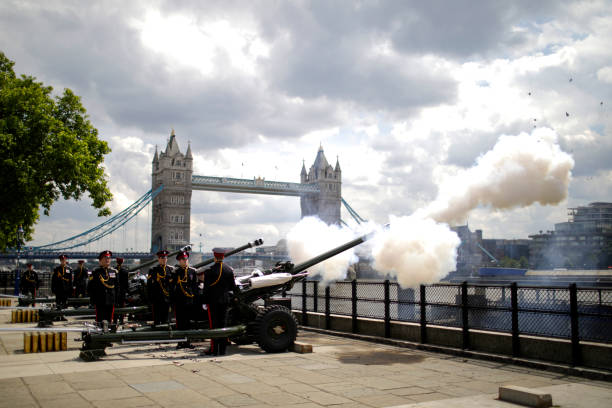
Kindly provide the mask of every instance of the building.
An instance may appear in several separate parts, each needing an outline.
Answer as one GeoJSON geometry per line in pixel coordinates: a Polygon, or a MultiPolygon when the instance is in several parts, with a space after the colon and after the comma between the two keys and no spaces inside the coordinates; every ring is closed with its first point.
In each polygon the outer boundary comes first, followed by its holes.
{"type": "Polygon", "coordinates": [[[190,145],[184,155],[180,150],[176,139],[174,129],[172,131],[165,150],[158,155],[157,147],[152,163],[152,189],[154,190],[163,184],[163,190],[153,199],[152,208],[151,252],[154,253],[161,249],[172,250],[179,249],[190,242],[190,215],[192,188],[193,159],[190,145]]]}
{"type": "Polygon", "coordinates": [[[318,216],[320,219],[328,224],[340,224],[341,198],[341,171],[338,158],[334,169],[328,162],[324,154],[323,148],[320,146],[313,164],[307,174],[304,163],[300,175],[301,184],[316,184],[319,188],[319,194],[305,194],[300,197],[302,217],[309,216],[318,216]]]}
{"type": "Polygon", "coordinates": [[[530,255],[530,268],[537,269],[566,268],[571,269],[605,269],[612,265],[612,203],[600,202],[594,202],[587,205],[568,209],[568,222],[556,223],[554,231],[539,232],[538,234],[530,235],[531,241],[529,249],[530,255]]]}
{"type": "Polygon", "coordinates": [[[487,262],[486,254],[482,251],[482,230],[478,230],[471,232],[468,225],[451,227],[451,229],[459,236],[461,243],[457,251],[457,266],[456,270],[457,274],[466,275],[476,275],[479,267],[484,266],[487,262]]]}
{"type": "Polygon", "coordinates": [[[530,241],[527,239],[483,239],[482,242],[483,247],[495,258],[499,261],[505,258],[510,258],[518,261],[522,258],[529,259],[529,245],[530,241]]]}

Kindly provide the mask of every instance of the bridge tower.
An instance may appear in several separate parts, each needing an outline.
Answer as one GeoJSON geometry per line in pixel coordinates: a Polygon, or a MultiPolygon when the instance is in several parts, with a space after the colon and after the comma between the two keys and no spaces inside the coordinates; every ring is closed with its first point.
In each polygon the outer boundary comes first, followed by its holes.
{"type": "Polygon", "coordinates": [[[335,168],[329,164],[324,154],[322,146],[320,146],[313,164],[307,173],[304,163],[301,171],[300,180],[302,184],[316,184],[319,188],[319,194],[308,193],[302,194],[300,199],[302,217],[315,215],[328,224],[340,224],[341,198],[341,171],[338,159],[337,157],[335,168]]]}
{"type": "Polygon", "coordinates": [[[152,205],[153,210],[152,217],[151,251],[154,253],[161,249],[176,250],[190,242],[190,215],[192,188],[193,159],[190,144],[185,154],[181,153],[173,129],[172,131],[165,150],[158,155],[157,148],[152,162],[152,188],[155,189],[163,184],[164,188],[154,199],[152,205]]]}

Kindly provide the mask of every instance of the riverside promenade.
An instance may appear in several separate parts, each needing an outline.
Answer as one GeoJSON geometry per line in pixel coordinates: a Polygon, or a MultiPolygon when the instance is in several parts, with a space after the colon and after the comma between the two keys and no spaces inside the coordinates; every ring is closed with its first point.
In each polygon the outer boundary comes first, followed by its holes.
{"type": "MultiPolygon", "coordinates": [[[[313,352],[306,354],[289,353],[269,354],[263,352],[256,346],[231,346],[224,357],[210,357],[203,355],[204,345],[193,350],[177,350],[167,345],[117,346],[107,349],[108,356],[97,362],[83,362],[78,359],[78,333],[69,333],[68,351],[22,354],[23,334],[0,332],[0,407],[114,407],[266,407],[270,406],[310,408],[317,407],[519,407],[513,404],[496,400],[499,385],[513,385],[533,388],[551,394],[555,407],[609,407],[612,400],[612,383],[592,380],[510,365],[420,351],[300,330],[299,341],[313,345],[313,352]]],[[[7,323],[9,315],[4,309],[0,314],[0,327],[33,327],[34,323],[15,325],[7,323]]],[[[64,323],[57,323],[55,327],[61,328],[64,323]]]]}

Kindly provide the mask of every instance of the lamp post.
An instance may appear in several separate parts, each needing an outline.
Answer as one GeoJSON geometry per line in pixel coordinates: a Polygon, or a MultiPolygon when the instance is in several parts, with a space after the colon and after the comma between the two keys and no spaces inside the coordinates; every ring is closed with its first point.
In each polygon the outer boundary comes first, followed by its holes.
{"type": "Polygon", "coordinates": [[[15,276],[15,280],[14,295],[17,296],[19,295],[20,278],[20,274],[19,267],[20,257],[21,245],[24,234],[24,230],[20,224],[17,230],[17,267],[15,276]]]}

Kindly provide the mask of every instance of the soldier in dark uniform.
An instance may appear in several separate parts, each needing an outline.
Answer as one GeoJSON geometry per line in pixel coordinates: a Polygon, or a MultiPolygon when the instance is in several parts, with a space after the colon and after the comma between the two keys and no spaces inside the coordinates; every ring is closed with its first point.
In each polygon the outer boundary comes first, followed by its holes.
{"type": "Polygon", "coordinates": [[[147,278],[148,297],[152,307],[154,325],[168,323],[168,319],[171,285],[171,276],[173,271],[172,267],[167,265],[167,259],[169,252],[165,250],[157,252],[159,265],[150,269],[147,278]]]}
{"type": "MultiPolygon", "coordinates": [[[[179,263],[174,268],[172,276],[172,300],[176,323],[176,330],[190,330],[190,321],[192,317],[194,304],[197,288],[197,283],[196,270],[189,266],[189,252],[183,251],[177,254],[176,258],[179,263]]],[[[191,344],[187,341],[178,343],[177,348],[192,348],[191,344]]]]}
{"type": "Polygon", "coordinates": [[[67,307],[67,299],[73,291],[72,280],[72,272],[70,267],[67,263],[68,256],[62,253],[59,257],[60,265],[54,268],[52,278],[51,287],[52,293],[54,293],[56,297],[56,307],[61,309],[67,307]]]}
{"type": "MultiPolygon", "coordinates": [[[[224,255],[226,251],[219,248],[214,248],[213,253],[215,260],[214,265],[207,269],[204,273],[204,292],[208,311],[210,328],[219,328],[227,326],[227,309],[230,302],[231,292],[236,292],[236,287],[234,273],[231,267],[223,264],[224,255]]],[[[226,351],[226,347],[229,340],[225,338],[211,339],[211,347],[207,354],[212,355],[224,355],[226,351]]]]}
{"type": "MultiPolygon", "coordinates": [[[[118,307],[124,307],[128,290],[129,281],[127,268],[123,267],[124,258],[117,257],[116,259],[118,275],[118,283],[117,296],[115,305],[118,307]]],[[[124,321],[124,315],[122,314],[120,315],[115,315],[114,319],[114,323],[117,323],[117,319],[122,325],[124,321]]]]}
{"type": "Polygon", "coordinates": [[[88,271],[84,260],[78,260],[79,267],[74,273],[74,285],[75,289],[74,296],[77,297],[85,297],[87,290],[86,290],[88,282],[88,271]]]}
{"type": "Polygon", "coordinates": [[[113,318],[116,294],[118,283],[117,270],[110,266],[112,254],[109,250],[101,252],[98,257],[99,261],[99,266],[93,270],[88,289],[90,294],[92,303],[95,307],[96,317],[96,322],[100,325],[103,321],[112,322],[113,318]]]}
{"type": "MultiPolygon", "coordinates": [[[[20,290],[22,294],[31,294],[33,301],[36,297],[36,293],[40,285],[38,275],[33,269],[33,265],[30,263],[27,264],[27,269],[22,276],[20,282],[20,290]]],[[[35,307],[35,301],[31,304],[35,307]]]]}

